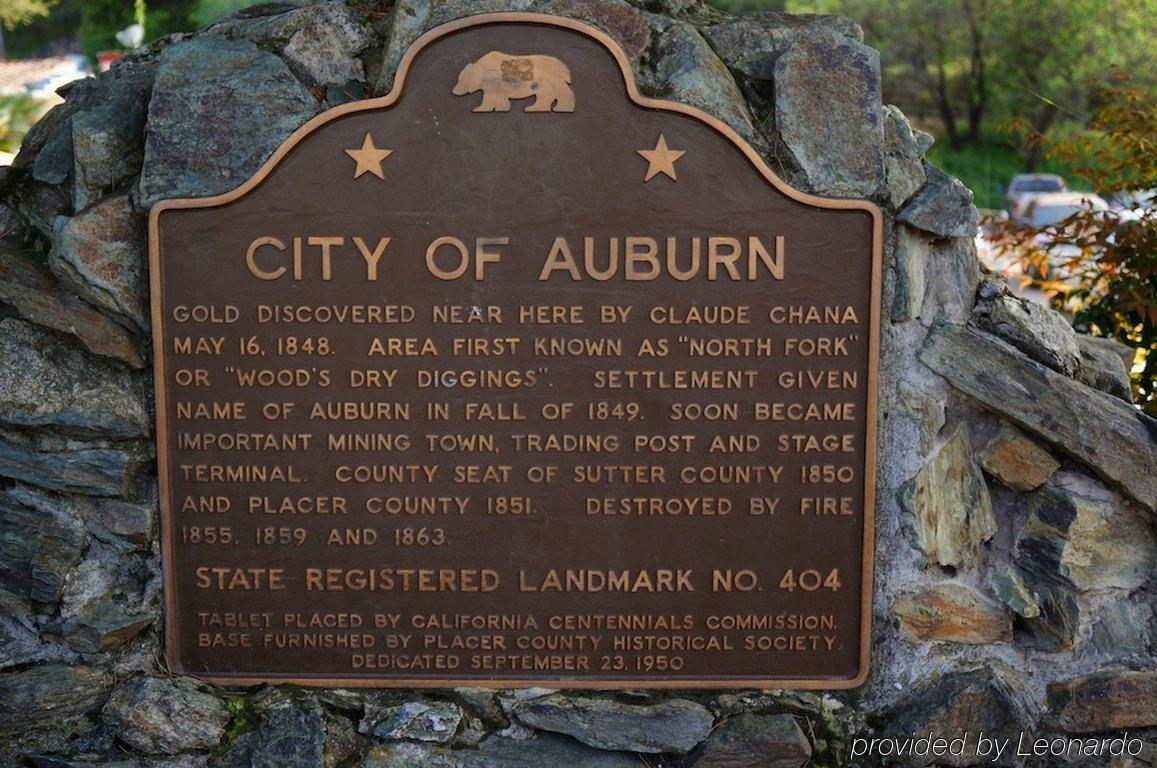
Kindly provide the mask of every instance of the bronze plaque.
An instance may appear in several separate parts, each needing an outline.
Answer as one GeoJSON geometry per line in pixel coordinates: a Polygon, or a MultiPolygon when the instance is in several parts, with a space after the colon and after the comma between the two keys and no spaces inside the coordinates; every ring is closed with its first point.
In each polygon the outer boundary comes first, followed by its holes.
{"type": "Polygon", "coordinates": [[[297,131],[250,181],[223,197],[162,202],[152,210],[151,253],[169,663],[174,670],[224,684],[284,681],[321,685],[659,687],[852,687],[867,674],[880,240],[880,212],[869,202],[821,199],[790,189],[731,129],[693,108],[640,96],[623,54],[606,35],[581,23],[545,16],[503,13],[451,23],[423,36],[404,57],[391,95],[330,110],[297,131]]]}

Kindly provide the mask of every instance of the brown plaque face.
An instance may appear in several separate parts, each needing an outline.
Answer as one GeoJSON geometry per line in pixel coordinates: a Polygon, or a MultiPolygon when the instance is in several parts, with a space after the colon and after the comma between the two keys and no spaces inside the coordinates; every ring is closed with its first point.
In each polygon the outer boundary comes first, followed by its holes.
{"type": "Polygon", "coordinates": [[[837,688],[858,685],[867,673],[880,233],[880,213],[868,202],[823,200],[788,189],[729,128],[692,108],[639,97],[623,54],[600,31],[553,17],[513,14],[458,21],[427,34],[406,54],[390,96],[333,109],[300,129],[253,179],[228,196],[158,204],[150,221],[169,662],[174,670],[222,683],[278,681],[333,685],[743,686],[837,688]]]}

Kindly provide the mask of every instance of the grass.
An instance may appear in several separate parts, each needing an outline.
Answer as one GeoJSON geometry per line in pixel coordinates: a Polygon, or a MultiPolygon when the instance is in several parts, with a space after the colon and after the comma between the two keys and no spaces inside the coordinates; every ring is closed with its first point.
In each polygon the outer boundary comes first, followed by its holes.
{"type": "MultiPolygon", "coordinates": [[[[927,159],[948,173],[958,178],[974,192],[977,207],[997,209],[1004,206],[1004,197],[1001,188],[1006,188],[1013,175],[1025,171],[1024,156],[1022,152],[991,135],[985,135],[979,143],[956,149],[951,148],[945,136],[938,136],[935,145],[927,152],[927,159]]],[[[1056,173],[1068,179],[1071,188],[1082,189],[1088,186],[1078,178],[1073,178],[1069,168],[1046,158],[1037,170],[1043,173],[1056,173]]]]}

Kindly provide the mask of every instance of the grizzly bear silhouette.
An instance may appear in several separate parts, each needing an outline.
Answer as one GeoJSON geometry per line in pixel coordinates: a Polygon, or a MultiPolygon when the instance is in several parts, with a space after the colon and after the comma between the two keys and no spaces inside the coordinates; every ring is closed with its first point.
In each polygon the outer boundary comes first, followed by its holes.
{"type": "Polygon", "coordinates": [[[557,58],[545,55],[512,55],[497,51],[492,51],[464,67],[460,73],[452,94],[460,96],[482,91],[482,101],[474,108],[473,112],[507,112],[511,110],[511,101],[535,97],[535,101],[525,108],[524,112],[574,112],[575,98],[570,86],[571,75],[567,66],[557,58]]]}

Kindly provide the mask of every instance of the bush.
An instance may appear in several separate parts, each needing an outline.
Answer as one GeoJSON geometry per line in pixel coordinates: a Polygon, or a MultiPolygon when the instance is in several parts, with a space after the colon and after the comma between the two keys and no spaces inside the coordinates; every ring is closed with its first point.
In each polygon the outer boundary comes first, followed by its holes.
{"type": "Polygon", "coordinates": [[[17,152],[25,135],[39,117],[44,108],[43,104],[27,93],[0,95],[0,151],[13,153],[17,152]]]}
{"type": "Polygon", "coordinates": [[[1157,416],[1157,207],[1157,99],[1151,89],[1135,87],[1127,76],[1119,73],[1094,87],[1097,115],[1087,130],[1062,141],[1037,135],[1030,138],[1040,143],[1047,157],[1070,166],[1105,194],[1135,193],[1119,211],[1084,211],[1055,226],[1035,228],[1004,224],[995,228],[993,239],[998,248],[1019,257],[1030,280],[1047,292],[1054,307],[1074,313],[1074,327],[1089,334],[1116,339],[1137,349],[1132,375],[1135,400],[1146,413],[1157,416]]]}

